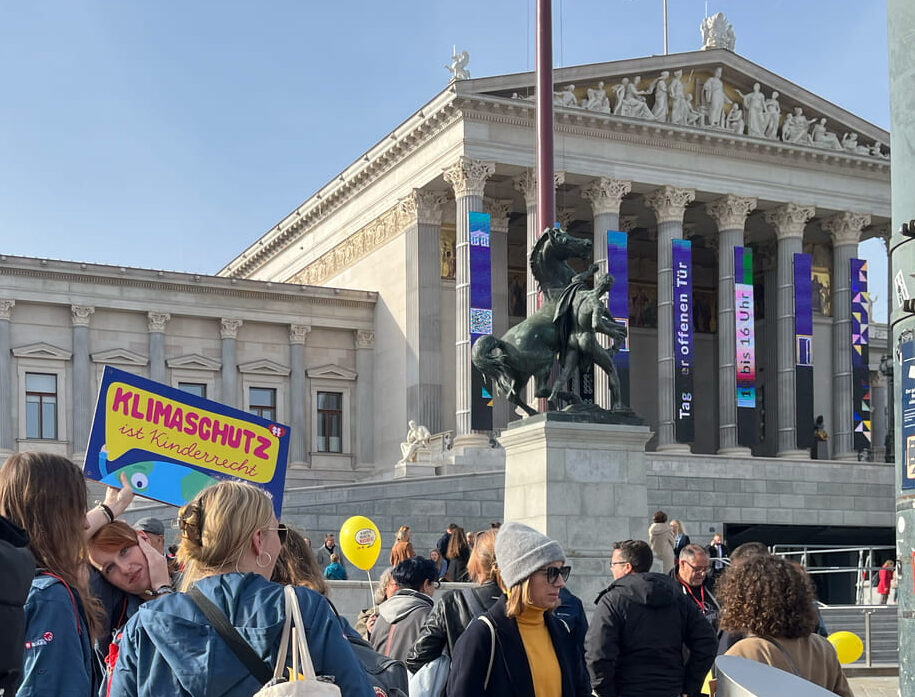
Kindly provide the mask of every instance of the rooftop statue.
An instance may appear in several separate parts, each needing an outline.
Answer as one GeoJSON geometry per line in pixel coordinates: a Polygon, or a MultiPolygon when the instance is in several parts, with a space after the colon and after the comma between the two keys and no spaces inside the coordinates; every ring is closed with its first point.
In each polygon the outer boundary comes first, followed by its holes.
{"type": "Polygon", "coordinates": [[[451,81],[469,79],[471,77],[470,72],[467,68],[470,58],[469,53],[464,49],[459,55],[454,48],[450,65],[443,66],[452,74],[451,81]]]}
{"type": "Polygon", "coordinates": [[[727,20],[723,13],[719,12],[711,17],[707,17],[703,20],[700,28],[703,42],[702,50],[723,48],[734,52],[736,40],[732,25],[727,20]]]}

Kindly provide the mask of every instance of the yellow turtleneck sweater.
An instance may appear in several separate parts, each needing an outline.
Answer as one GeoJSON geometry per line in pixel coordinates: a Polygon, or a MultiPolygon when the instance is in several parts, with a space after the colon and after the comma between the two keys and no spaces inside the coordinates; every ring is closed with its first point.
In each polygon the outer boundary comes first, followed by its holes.
{"type": "Polygon", "coordinates": [[[520,616],[516,618],[517,624],[528,660],[533,681],[535,697],[562,697],[561,669],[544,618],[545,609],[528,605],[520,616]]]}

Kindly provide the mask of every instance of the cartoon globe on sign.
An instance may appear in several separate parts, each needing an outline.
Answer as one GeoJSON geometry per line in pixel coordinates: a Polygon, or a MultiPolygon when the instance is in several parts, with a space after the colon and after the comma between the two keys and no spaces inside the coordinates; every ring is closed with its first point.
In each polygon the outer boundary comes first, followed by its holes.
{"type": "Polygon", "coordinates": [[[107,450],[103,445],[99,457],[99,470],[102,475],[101,482],[116,487],[121,487],[121,475],[126,473],[129,484],[138,495],[175,505],[182,505],[193,499],[200,490],[218,482],[218,479],[190,467],[166,461],[144,461],[132,463],[125,466],[108,470],[107,450]]]}

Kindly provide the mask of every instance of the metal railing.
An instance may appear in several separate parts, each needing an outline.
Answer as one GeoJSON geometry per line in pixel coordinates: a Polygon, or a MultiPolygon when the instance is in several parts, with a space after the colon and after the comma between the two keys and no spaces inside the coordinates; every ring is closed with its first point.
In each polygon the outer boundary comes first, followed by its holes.
{"type": "Polygon", "coordinates": [[[835,547],[827,545],[773,545],[770,549],[772,553],[785,557],[799,557],[799,561],[809,575],[830,574],[854,574],[853,581],[855,588],[856,605],[872,604],[865,602],[866,576],[872,579],[881,566],[874,564],[875,552],[890,551],[895,557],[895,548],[891,546],[881,546],[877,545],[853,547],[835,547]],[[829,565],[819,566],[810,566],[809,559],[811,554],[821,555],[840,554],[857,554],[857,562],[856,566],[829,565]]]}

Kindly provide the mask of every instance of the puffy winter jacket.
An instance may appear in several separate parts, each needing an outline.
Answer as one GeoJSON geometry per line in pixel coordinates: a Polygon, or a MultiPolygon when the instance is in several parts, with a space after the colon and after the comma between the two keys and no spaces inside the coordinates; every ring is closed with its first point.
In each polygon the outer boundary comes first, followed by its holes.
{"type": "Polygon", "coordinates": [[[667,575],[653,573],[631,573],[616,580],[598,596],[597,606],[585,640],[586,659],[594,693],[598,697],[613,697],[637,694],[643,697],[669,697],[673,695],[692,694],[699,688],[715,657],[717,645],[715,633],[694,602],[684,595],[667,575]],[[684,662],[684,647],[689,650],[689,658],[684,662]]]}
{"type": "Polygon", "coordinates": [[[423,593],[410,589],[400,589],[378,607],[378,616],[371,631],[370,642],[375,650],[384,655],[401,660],[405,660],[425,621],[433,607],[433,599],[423,593]]]}
{"type": "MultiPolygon", "coordinates": [[[[187,595],[175,592],[144,603],[126,625],[111,685],[110,697],[175,695],[182,697],[249,697],[261,687],[187,595]]],[[[272,669],[275,665],[285,617],[283,587],[255,574],[230,573],[203,578],[195,586],[217,606],[254,650],[272,669]]],[[[344,697],[374,697],[374,691],[343,633],[340,623],[323,597],[307,588],[296,588],[311,658],[318,675],[332,676],[344,697]]]]}
{"type": "Polygon", "coordinates": [[[24,531],[0,515],[0,600],[0,625],[3,629],[0,633],[0,695],[4,694],[12,695],[22,675],[23,665],[23,650],[25,638],[25,620],[24,605],[28,596],[35,570],[35,562],[27,547],[28,537],[24,531]]]}

